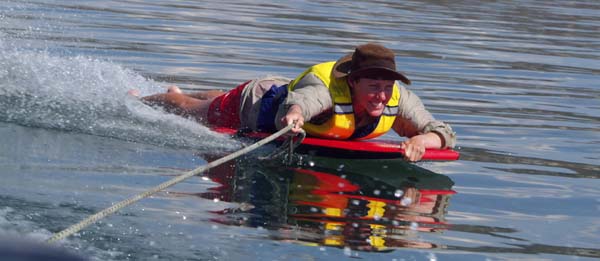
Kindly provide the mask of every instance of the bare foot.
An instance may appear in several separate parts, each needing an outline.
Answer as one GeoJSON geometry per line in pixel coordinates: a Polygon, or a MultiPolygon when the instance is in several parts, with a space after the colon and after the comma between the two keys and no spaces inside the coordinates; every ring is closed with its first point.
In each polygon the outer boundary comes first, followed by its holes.
{"type": "Polygon", "coordinates": [[[179,87],[175,86],[170,86],[169,88],[168,86],[167,93],[182,93],[181,89],[179,87]]]}
{"type": "Polygon", "coordinates": [[[140,91],[137,89],[132,89],[128,91],[127,94],[135,97],[139,97],[140,95],[140,91]]]}

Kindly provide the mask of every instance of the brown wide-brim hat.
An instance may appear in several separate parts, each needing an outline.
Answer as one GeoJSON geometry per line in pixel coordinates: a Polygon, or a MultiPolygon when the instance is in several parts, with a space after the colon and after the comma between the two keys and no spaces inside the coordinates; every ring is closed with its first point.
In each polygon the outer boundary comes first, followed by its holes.
{"type": "Polygon", "coordinates": [[[391,50],[381,45],[372,43],[368,43],[368,44],[357,46],[354,52],[339,59],[334,66],[333,71],[333,77],[338,78],[347,77],[354,78],[367,75],[373,77],[392,80],[399,80],[408,85],[412,82],[401,72],[396,71],[395,57],[395,53],[391,50]]]}

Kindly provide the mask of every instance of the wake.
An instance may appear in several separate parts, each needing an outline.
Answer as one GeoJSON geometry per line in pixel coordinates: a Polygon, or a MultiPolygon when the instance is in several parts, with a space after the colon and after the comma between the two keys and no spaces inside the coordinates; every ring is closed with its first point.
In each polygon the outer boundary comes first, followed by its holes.
{"type": "Polygon", "coordinates": [[[30,127],[55,129],[108,137],[163,146],[170,146],[212,151],[216,149],[230,150],[239,144],[225,136],[212,132],[206,127],[194,121],[168,114],[145,105],[135,98],[127,95],[127,91],[132,88],[139,89],[143,95],[165,91],[160,84],[118,64],[89,57],[50,54],[47,50],[25,50],[18,47],[19,39],[12,39],[0,34],[0,117],[0,121],[13,123],[30,127]]]}

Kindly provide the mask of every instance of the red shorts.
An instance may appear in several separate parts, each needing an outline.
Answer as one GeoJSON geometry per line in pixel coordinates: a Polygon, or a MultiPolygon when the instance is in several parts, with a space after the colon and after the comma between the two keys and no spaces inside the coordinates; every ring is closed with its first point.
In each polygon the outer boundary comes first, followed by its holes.
{"type": "Polygon", "coordinates": [[[214,127],[223,127],[235,129],[239,129],[241,124],[240,121],[240,115],[239,113],[240,109],[241,95],[243,90],[247,85],[251,81],[247,81],[228,92],[222,95],[215,98],[211,103],[209,107],[207,118],[208,123],[214,127]]]}

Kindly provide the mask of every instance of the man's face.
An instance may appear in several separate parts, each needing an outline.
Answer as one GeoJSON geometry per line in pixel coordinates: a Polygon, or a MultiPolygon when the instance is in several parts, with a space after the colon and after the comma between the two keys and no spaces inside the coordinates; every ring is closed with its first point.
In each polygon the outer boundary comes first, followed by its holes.
{"type": "Polygon", "coordinates": [[[353,90],[353,103],[355,114],[360,114],[366,113],[373,117],[377,117],[383,114],[385,106],[392,96],[395,80],[386,80],[363,78],[361,78],[357,81],[351,81],[350,85],[353,90]]]}

